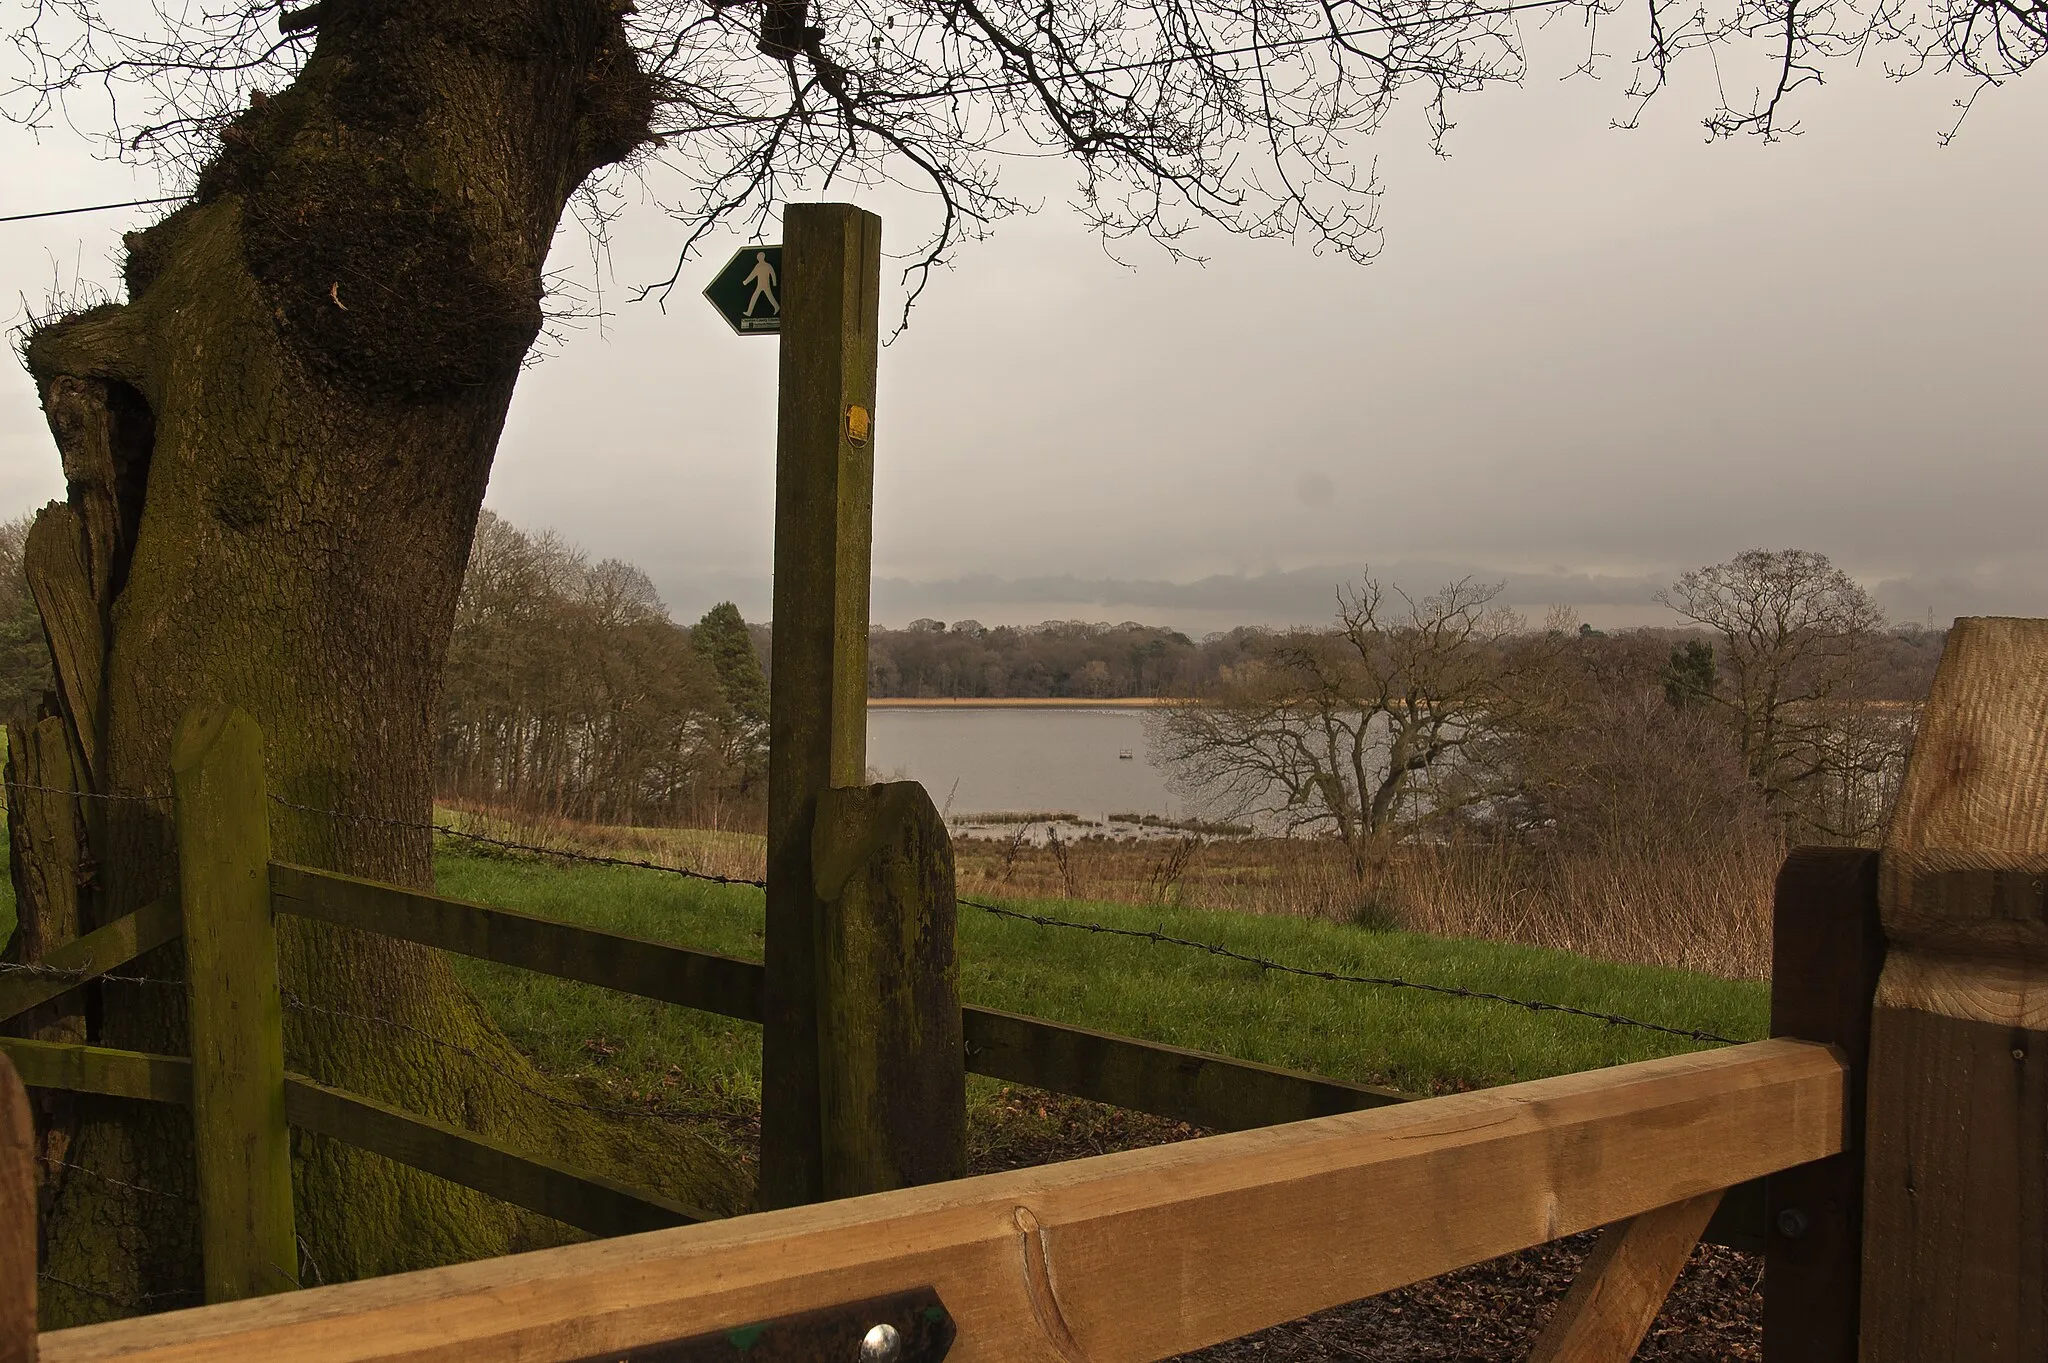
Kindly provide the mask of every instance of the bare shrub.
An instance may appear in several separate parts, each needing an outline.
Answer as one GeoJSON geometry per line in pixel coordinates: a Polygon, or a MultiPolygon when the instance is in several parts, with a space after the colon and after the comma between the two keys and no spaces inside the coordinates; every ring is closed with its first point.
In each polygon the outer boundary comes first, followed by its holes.
{"type": "Polygon", "coordinates": [[[1653,690],[1606,692],[1589,704],[1583,721],[1536,741],[1521,755],[1530,779],[1518,823],[1468,828],[1440,843],[1413,846],[1399,861],[1394,897],[1400,922],[1420,930],[1553,946],[1608,959],[1666,964],[1754,978],[1769,974],[1771,885],[1786,849],[1783,825],[1745,771],[1741,753],[1724,727],[1698,709],[1671,706],[1653,690]]]}

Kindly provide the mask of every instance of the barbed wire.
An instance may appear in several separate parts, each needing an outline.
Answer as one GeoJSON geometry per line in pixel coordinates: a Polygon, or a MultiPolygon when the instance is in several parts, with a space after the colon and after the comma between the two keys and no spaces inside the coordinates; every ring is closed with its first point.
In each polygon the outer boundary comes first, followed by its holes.
{"type": "Polygon", "coordinates": [[[9,789],[67,796],[74,798],[114,802],[132,802],[162,804],[174,803],[174,797],[167,794],[136,794],[108,793],[64,788],[11,780],[6,780],[0,784],[9,789]]]}
{"type": "Polygon", "coordinates": [[[65,1169],[84,1174],[111,1185],[152,1196],[172,1200],[196,1202],[196,1197],[190,1192],[177,1192],[150,1187],[132,1182],[83,1165],[50,1156],[36,1155],[37,1161],[51,1167],[65,1169]]]}
{"type": "Polygon", "coordinates": [[[1238,951],[1222,945],[1174,936],[1161,931],[1126,928],[1080,920],[1060,919],[960,898],[958,903],[999,917],[1033,923],[1192,949],[1270,971],[1333,982],[1419,991],[1451,997],[1509,1005],[1532,1012],[1551,1012],[1603,1022],[1609,1025],[1643,1029],[1702,1042],[1742,1044],[1735,1039],[1700,1029],[1681,1028],[1576,1006],[1515,997],[1489,991],[1389,977],[1359,975],[1294,965],[1238,951]]]}
{"type": "Polygon", "coordinates": [[[68,979],[83,983],[106,981],[121,983],[184,987],[184,981],[105,972],[94,974],[89,967],[53,967],[32,963],[0,962],[0,976],[10,975],[49,978],[68,979]]]}
{"type": "Polygon", "coordinates": [[[192,1288],[143,1293],[140,1297],[130,1297],[72,1281],[44,1269],[37,1274],[39,1282],[49,1283],[106,1301],[138,1313],[143,1313],[155,1310],[149,1303],[176,1299],[193,1300],[202,1295],[198,1289],[192,1288]]]}
{"type": "Polygon", "coordinates": [[[661,863],[527,843],[457,828],[436,822],[409,820],[324,809],[291,801],[272,794],[271,800],[282,807],[328,817],[417,831],[424,831],[498,848],[606,866],[657,871],[715,884],[766,889],[765,880],[729,876],[661,863]]]}
{"type": "Polygon", "coordinates": [[[413,1025],[388,1018],[313,1004],[288,990],[281,993],[285,1007],[296,1012],[327,1017],[404,1032],[445,1051],[466,1057],[526,1092],[562,1108],[616,1118],[652,1119],[677,1126],[706,1120],[706,1114],[680,1113],[622,1103],[594,1103],[549,1091],[481,1051],[413,1025]]]}

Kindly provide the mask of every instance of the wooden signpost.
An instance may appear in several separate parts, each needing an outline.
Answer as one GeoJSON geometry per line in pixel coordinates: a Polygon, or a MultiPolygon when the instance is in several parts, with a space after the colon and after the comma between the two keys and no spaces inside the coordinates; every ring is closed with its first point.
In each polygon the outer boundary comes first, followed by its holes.
{"type": "MultiPolygon", "coordinates": [[[[874,414],[879,342],[880,218],[850,204],[789,204],[775,281],[780,354],[771,682],[760,1204],[779,1208],[896,1185],[919,1170],[948,1171],[964,1163],[964,1051],[958,1040],[959,999],[953,975],[951,852],[935,816],[862,843],[856,865],[844,840],[822,849],[838,883],[823,895],[814,866],[814,832],[826,792],[864,787],[874,414]],[[843,1080],[884,1035],[899,1034],[911,1017],[879,1018],[882,988],[913,1001],[915,1017],[945,1019],[952,1043],[917,1046],[914,1061],[892,1067],[894,1093],[853,1095],[843,1080]],[[891,1150],[889,1132],[914,1133],[927,1125],[958,1145],[958,1152],[935,1156],[923,1134],[916,1150],[891,1150]],[[905,875],[865,863],[907,857],[924,864],[905,875]],[[820,959],[820,943],[837,952],[859,943],[863,959],[820,959]],[[926,1122],[913,1111],[943,1093],[949,1106],[926,1122]],[[929,903],[904,902],[888,886],[921,901],[944,894],[943,926],[929,903]],[[900,990],[883,979],[892,972],[928,975],[900,990]],[[891,942],[889,969],[872,955],[891,942]],[[828,1144],[838,1173],[826,1177],[828,1144]],[[828,1142],[825,1126],[828,1109],[836,1126],[828,1142]]],[[[768,248],[748,248],[735,259],[769,258],[768,248]]],[[[857,823],[858,801],[841,811],[857,823]]]]}

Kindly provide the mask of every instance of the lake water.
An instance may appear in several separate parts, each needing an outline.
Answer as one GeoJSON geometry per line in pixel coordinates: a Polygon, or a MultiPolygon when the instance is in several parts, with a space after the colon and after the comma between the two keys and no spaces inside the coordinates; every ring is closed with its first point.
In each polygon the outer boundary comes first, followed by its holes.
{"type": "Polygon", "coordinates": [[[1177,818],[1186,815],[1186,803],[1169,788],[1164,773],[1150,761],[1143,708],[932,708],[875,706],[868,711],[868,766],[878,779],[911,779],[922,783],[950,822],[961,823],[989,813],[1068,813],[1097,821],[1122,812],[1177,818]]]}

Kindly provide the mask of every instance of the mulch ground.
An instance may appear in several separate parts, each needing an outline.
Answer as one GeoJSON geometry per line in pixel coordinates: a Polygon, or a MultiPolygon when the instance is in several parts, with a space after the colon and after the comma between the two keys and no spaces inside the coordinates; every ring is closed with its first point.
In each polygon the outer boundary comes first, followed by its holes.
{"type": "MultiPolygon", "coordinates": [[[[1562,1298],[1594,1238],[1589,1233],[1490,1261],[1183,1356],[1190,1363],[1505,1363],[1523,1358],[1555,1304],[1562,1298]]],[[[1184,1124],[1018,1088],[980,1115],[971,1133],[972,1172],[979,1173],[1083,1157],[1206,1134],[1184,1124]]],[[[1698,1246],[1636,1358],[1657,1363],[1744,1363],[1761,1358],[1761,1259],[1721,1246],[1698,1246]]]]}

